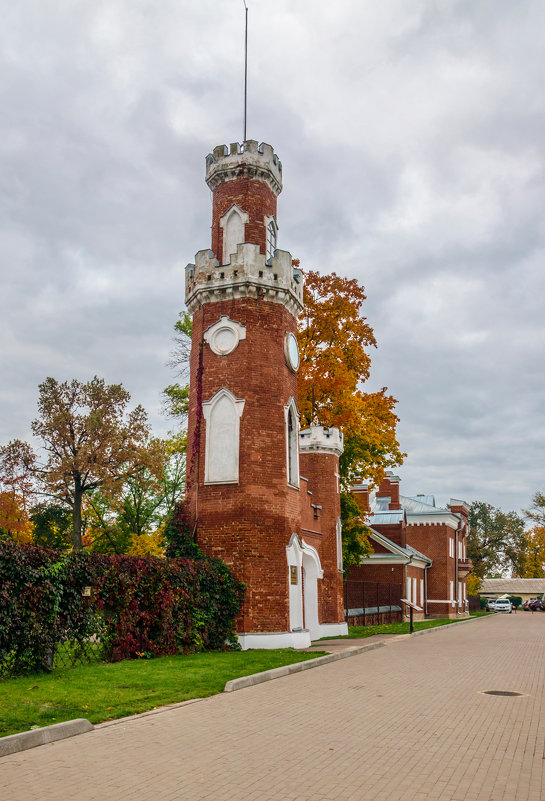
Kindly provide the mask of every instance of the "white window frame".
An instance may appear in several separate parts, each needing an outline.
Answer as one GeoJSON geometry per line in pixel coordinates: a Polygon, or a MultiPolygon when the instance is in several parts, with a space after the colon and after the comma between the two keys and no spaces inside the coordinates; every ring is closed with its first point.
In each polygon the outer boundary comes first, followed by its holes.
{"type": "Polygon", "coordinates": [[[266,239],[266,258],[267,260],[272,258],[277,247],[278,235],[278,226],[273,215],[265,215],[266,239]]]}
{"type": "Polygon", "coordinates": [[[286,470],[287,484],[294,488],[299,489],[300,485],[299,478],[299,418],[297,406],[295,400],[292,396],[288,403],[284,408],[285,420],[286,454],[286,470]],[[290,433],[290,416],[292,420],[292,429],[290,433]]]}
{"type": "Polygon", "coordinates": [[[245,241],[245,225],[249,222],[249,217],[248,213],[242,210],[237,204],[233,204],[221,217],[219,223],[223,231],[222,260],[222,265],[230,264],[231,256],[237,254],[237,246],[245,241]],[[238,215],[242,229],[242,238],[241,242],[237,242],[231,241],[229,234],[229,229],[231,221],[234,215],[238,215]]]}

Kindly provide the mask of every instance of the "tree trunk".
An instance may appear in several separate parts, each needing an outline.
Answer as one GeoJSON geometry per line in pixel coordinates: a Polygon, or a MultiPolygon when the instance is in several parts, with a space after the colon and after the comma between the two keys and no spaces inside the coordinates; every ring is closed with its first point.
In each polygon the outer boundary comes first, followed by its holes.
{"type": "Polygon", "coordinates": [[[76,480],[75,485],[73,511],[73,523],[72,542],[74,551],[78,551],[82,550],[82,543],[81,534],[82,522],[81,515],[83,491],[82,491],[78,480],[76,480]]]}

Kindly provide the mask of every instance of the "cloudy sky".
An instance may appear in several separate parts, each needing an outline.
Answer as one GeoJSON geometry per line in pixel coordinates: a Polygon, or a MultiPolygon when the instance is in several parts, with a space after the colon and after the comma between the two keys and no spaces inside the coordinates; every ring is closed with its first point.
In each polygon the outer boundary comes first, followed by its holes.
{"type": "MultiPolygon", "coordinates": [[[[272,143],[283,162],[284,190],[279,202],[279,246],[301,259],[301,266],[358,278],[367,289],[366,314],[378,338],[370,390],[386,385],[399,402],[399,439],[408,456],[400,472],[403,493],[434,493],[442,504],[451,497],[486,500],[507,510],[526,507],[534,491],[545,486],[545,266],[545,4],[538,0],[348,0],[247,0],[250,12],[248,137],[272,143]]],[[[2,284],[0,299],[0,442],[28,435],[36,412],[37,384],[46,377],[88,379],[96,374],[123,384],[148,411],[158,434],[171,425],[160,414],[160,390],[174,379],[167,365],[173,324],[184,303],[184,265],[210,243],[210,194],[204,182],[204,156],[217,144],[242,140],[244,0],[0,0],[3,21],[0,30],[0,236],[2,284]]]]}

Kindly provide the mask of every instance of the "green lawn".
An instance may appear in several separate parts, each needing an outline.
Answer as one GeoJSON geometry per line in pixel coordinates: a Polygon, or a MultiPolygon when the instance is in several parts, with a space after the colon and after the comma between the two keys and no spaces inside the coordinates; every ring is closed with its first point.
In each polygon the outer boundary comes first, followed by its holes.
{"type": "MultiPolygon", "coordinates": [[[[410,631],[410,622],[395,623],[371,626],[350,626],[348,636],[340,637],[321,638],[324,639],[359,639],[369,637],[378,634],[408,634],[410,631]]],[[[443,619],[430,619],[432,620],[418,621],[414,621],[414,631],[446,625],[457,622],[457,620],[443,619]]],[[[484,612],[471,613],[470,617],[477,617],[489,614],[484,612]]]]}
{"type": "Polygon", "coordinates": [[[69,669],[57,669],[48,674],[34,674],[24,677],[0,680],[0,737],[76,718],[85,718],[95,723],[139,713],[164,705],[190,699],[208,696],[221,692],[228,680],[288,664],[315,658],[323,654],[297,652],[289,649],[236,652],[217,652],[114,663],[87,664],[69,669]]]}

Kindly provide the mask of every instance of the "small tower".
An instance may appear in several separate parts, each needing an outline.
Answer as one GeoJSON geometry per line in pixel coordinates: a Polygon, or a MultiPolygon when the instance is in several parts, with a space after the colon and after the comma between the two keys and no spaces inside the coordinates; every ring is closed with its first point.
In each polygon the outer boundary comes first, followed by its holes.
{"type": "Polygon", "coordinates": [[[194,263],[186,266],[186,304],[193,317],[188,427],[187,508],[197,541],[204,552],[223,559],[247,588],[243,608],[235,623],[242,647],[278,647],[309,644],[308,632],[290,622],[290,584],[295,575],[289,571],[287,550],[301,529],[297,389],[298,350],[296,337],[297,316],[302,308],[303,284],[301,271],[293,267],[291,254],[277,249],[276,200],[282,188],[282,165],[270,145],[249,141],[216,147],[206,159],[206,181],[213,194],[211,249],[197,252],[194,263]]]}

